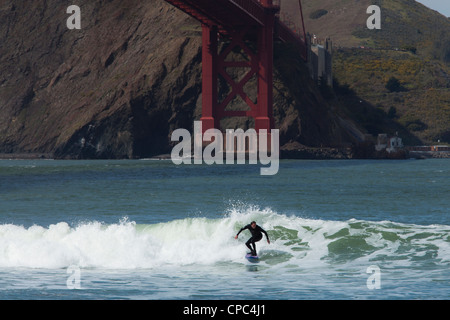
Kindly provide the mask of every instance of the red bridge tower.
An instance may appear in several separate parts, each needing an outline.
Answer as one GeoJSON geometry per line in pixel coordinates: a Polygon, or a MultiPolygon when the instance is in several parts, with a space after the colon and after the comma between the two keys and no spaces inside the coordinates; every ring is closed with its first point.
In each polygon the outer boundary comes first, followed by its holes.
{"type": "Polygon", "coordinates": [[[276,14],[280,11],[279,5],[275,5],[272,0],[165,0],[198,20],[202,23],[202,116],[201,120],[203,132],[211,128],[220,128],[220,120],[226,117],[254,117],[256,131],[266,129],[268,133],[274,127],[273,112],[273,50],[274,38],[287,42],[295,42],[299,47],[302,56],[306,61],[306,46],[304,40],[299,37],[277,18],[276,14]],[[226,81],[231,89],[227,96],[220,102],[218,95],[218,87],[219,75],[226,81]],[[240,97],[248,106],[245,111],[237,110],[226,110],[227,106],[235,97],[240,97]],[[256,102],[247,95],[244,89],[245,85],[256,77],[257,83],[257,91],[256,102]],[[244,68],[247,72],[244,77],[236,82],[227,72],[227,68],[244,68]],[[241,61],[226,59],[234,48],[240,48],[248,58],[241,61]],[[223,51],[219,53],[219,40],[222,36],[232,41],[223,51]],[[247,43],[256,43],[255,48],[251,49],[247,43]]]}

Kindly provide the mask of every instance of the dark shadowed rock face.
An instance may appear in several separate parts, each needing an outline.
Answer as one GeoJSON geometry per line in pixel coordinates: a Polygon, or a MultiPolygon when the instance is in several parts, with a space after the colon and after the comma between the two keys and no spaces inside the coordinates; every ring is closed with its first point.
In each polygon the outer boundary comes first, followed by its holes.
{"type": "MultiPolygon", "coordinates": [[[[145,157],[169,152],[171,148],[170,135],[173,130],[179,128],[192,129],[193,121],[199,118],[201,111],[201,38],[198,32],[198,23],[161,0],[129,0],[93,1],[81,0],[76,4],[81,7],[82,30],[70,30],[66,28],[67,4],[54,0],[7,0],[0,3],[0,153],[49,153],[61,158],[128,158],[145,157]]],[[[275,106],[274,111],[277,126],[280,130],[282,144],[293,141],[312,146],[336,146],[351,141],[347,133],[339,125],[329,106],[309,79],[304,66],[291,67],[298,59],[285,55],[282,47],[276,56],[275,106]]]]}

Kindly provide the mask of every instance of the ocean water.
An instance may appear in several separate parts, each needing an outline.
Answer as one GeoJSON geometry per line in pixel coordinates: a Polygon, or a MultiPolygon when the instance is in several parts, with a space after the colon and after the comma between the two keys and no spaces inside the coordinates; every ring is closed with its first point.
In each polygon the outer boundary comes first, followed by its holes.
{"type": "Polygon", "coordinates": [[[370,161],[360,160],[326,161],[282,160],[277,176],[259,176],[260,165],[175,165],[170,161],[139,160],[115,161],[0,160],[0,299],[310,299],[449,299],[450,292],[450,160],[370,161]],[[262,260],[257,265],[244,259],[249,231],[244,231],[236,241],[236,232],[253,219],[270,234],[271,243],[262,240],[256,244],[262,260]]]}

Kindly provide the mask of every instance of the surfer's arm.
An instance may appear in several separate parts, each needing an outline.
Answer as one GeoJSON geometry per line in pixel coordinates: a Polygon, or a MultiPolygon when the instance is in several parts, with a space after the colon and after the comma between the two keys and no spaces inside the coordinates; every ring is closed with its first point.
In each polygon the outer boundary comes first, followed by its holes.
{"type": "Polygon", "coordinates": [[[268,235],[266,231],[264,229],[260,228],[260,230],[266,237],[268,243],[270,244],[270,240],[268,235]]]}
{"type": "Polygon", "coordinates": [[[249,228],[250,225],[248,225],[240,229],[238,233],[236,234],[235,239],[237,239],[240,233],[245,230],[249,228]]]}

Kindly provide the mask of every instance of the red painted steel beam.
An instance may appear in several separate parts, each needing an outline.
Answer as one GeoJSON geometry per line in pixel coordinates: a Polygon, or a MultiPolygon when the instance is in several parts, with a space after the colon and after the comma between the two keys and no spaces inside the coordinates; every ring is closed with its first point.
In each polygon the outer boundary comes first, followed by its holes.
{"type": "Polygon", "coordinates": [[[265,9],[257,0],[173,0],[164,0],[190,15],[202,23],[210,26],[215,25],[219,26],[219,31],[226,32],[238,26],[249,26],[254,25],[263,26],[263,24],[265,13],[265,9]]]}
{"type": "Polygon", "coordinates": [[[217,111],[218,97],[217,79],[218,75],[217,71],[218,65],[218,30],[216,26],[210,27],[204,24],[202,26],[202,119],[201,117],[203,134],[207,129],[219,128],[220,124],[220,119],[216,116],[217,111]]]}
{"type": "MultiPolygon", "coordinates": [[[[275,13],[266,15],[264,23],[264,28],[260,28],[258,38],[258,61],[259,65],[258,76],[258,106],[255,118],[255,129],[258,133],[263,128],[269,133],[274,124],[273,115],[273,49],[274,37],[275,13]]],[[[272,6],[272,0],[262,0],[265,6],[272,6]]]]}
{"type": "Polygon", "coordinates": [[[274,127],[273,112],[273,48],[274,38],[286,42],[295,42],[299,47],[303,57],[306,61],[306,46],[303,40],[292,31],[274,15],[279,11],[279,6],[274,6],[272,0],[165,0],[193,17],[202,23],[202,71],[203,75],[202,88],[202,125],[203,132],[212,128],[220,128],[220,120],[225,117],[235,117],[245,116],[255,118],[255,131],[265,130],[269,131],[274,127]],[[221,74],[232,90],[222,102],[218,102],[218,78],[221,74]],[[245,92],[244,88],[255,75],[257,80],[257,93],[256,102],[252,101],[245,92]],[[249,106],[251,110],[226,110],[226,108],[234,98],[239,96],[249,106]],[[228,61],[227,57],[235,47],[240,48],[247,56],[249,61],[228,61]],[[226,68],[242,68],[249,69],[243,78],[236,82],[227,72],[226,68]],[[219,34],[225,35],[232,41],[220,54],[218,51],[218,44],[219,34]],[[256,41],[256,54],[249,48],[246,42],[250,38],[256,41]]]}
{"type": "MultiPolygon", "coordinates": [[[[279,10],[279,7],[273,5],[271,0],[173,0],[165,0],[194,18],[204,24],[210,26],[216,25],[219,32],[225,35],[229,35],[235,27],[244,26],[255,26],[264,27],[265,22],[266,10],[279,10]]],[[[280,41],[294,43],[299,47],[303,60],[307,59],[305,40],[296,35],[292,30],[277,18],[275,19],[275,38],[280,41]]],[[[303,25],[303,32],[305,33],[304,23],[303,25]]]]}

